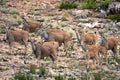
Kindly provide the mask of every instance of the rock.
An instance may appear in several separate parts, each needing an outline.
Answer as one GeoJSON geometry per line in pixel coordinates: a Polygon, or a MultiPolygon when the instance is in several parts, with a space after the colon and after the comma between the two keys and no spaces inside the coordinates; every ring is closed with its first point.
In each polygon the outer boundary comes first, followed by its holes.
{"type": "Polygon", "coordinates": [[[115,24],[115,28],[118,30],[120,30],[120,22],[119,22],[115,24]]]}
{"type": "Polygon", "coordinates": [[[87,10],[73,10],[72,13],[73,16],[74,14],[75,18],[75,19],[86,18],[91,15],[91,11],[87,10]]]}
{"type": "Polygon", "coordinates": [[[109,4],[107,11],[108,14],[119,14],[120,12],[120,2],[111,2],[113,3],[109,4]]]}

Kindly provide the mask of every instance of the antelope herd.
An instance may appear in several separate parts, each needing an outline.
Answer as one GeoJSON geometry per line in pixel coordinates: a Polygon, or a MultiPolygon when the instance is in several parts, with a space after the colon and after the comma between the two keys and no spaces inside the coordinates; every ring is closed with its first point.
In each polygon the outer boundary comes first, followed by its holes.
{"type": "MultiPolygon", "coordinates": [[[[6,37],[6,39],[9,45],[11,54],[12,54],[12,46],[13,42],[18,42],[19,44],[22,40],[26,48],[25,53],[27,52],[27,48],[28,42],[30,42],[32,47],[32,50],[34,54],[37,59],[42,59],[49,56],[52,60],[54,62],[57,58],[57,54],[59,46],[61,46],[63,42],[64,46],[66,52],[67,51],[69,46],[69,43],[72,39],[70,33],[69,33],[66,31],[61,29],[51,28],[44,28],[43,23],[39,22],[29,22],[23,17],[25,16],[21,16],[21,17],[23,21],[23,25],[22,29],[18,30],[8,30],[8,26],[5,25],[6,37]],[[35,40],[31,40],[29,33],[33,33],[38,34],[40,35],[42,40],[45,40],[42,42],[37,42],[36,44],[35,40]]],[[[103,32],[99,32],[100,38],[101,38],[101,42],[99,44],[97,41],[97,36],[96,32],[94,33],[90,33],[86,32],[80,33],[78,28],[76,26],[76,28],[72,30],[74,30],[76,34],[76,37],[83,51],[86,52],[86,60],[89,61],[92,57],[93,59],[93,61],[98,63],[101,64],[102,57],[100,56],[104,56],[106,59],[107,61],[108,54],[108,50],[110,50],[112,51],[114,55],[118,55],[117,51],[118,43],[118,39],[114,37],[106,37],[103,32]]]]}

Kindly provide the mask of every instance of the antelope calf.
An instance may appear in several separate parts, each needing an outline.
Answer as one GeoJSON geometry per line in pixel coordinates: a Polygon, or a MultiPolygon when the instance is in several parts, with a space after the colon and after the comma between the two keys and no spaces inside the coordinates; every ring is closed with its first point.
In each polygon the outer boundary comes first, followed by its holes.
{"type": "Polygon", "coordinates": [[[23,30],[27,31],[31,33],[35,32],[43,27],[43,24],[40,22],[27,22],[27,20],[23,17],[25,16],[21,16],[21,17],[23,21],[23,25],[22,30],[23,30]]]}
{"type": "Polygon", "coordinates": [[[25,54],[27,52],[27,48],[29,37],[29,33],[27,31],[19,30],[8,30],[8,29],[5,25],[6,37],[6,38],[10,48],[10,53],[12,53],[12,48],[13,42],[18,42],[19,44],[22,40],[24,44],[24,45],[26,49],[25,50],[25,54]]]}
{"type": "Polygon", "coordinates": [[[92,58],[94,62],[95,65],[97,60],[97,62],[100,66],[101,62],[99,55],[99,45],[95,44],[94,46],[94,44],[90,45],[86,44],[88,45],[85,45],[86,52],[87,54],[86,55],[86,59],[88,63],[87,64],[87,69],[89,69],[89,60],[92,58]]]}

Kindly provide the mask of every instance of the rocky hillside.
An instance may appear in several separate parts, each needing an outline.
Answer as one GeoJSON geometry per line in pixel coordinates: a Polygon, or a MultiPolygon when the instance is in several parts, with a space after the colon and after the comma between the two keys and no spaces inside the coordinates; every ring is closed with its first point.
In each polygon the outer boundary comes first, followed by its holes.
{"type": "MultiPolygon", "coordinates": [[[[112,51],[108,50],[108,62],[106,62],[103,58],[102,63],[101,67],[97,64],[95,65],[92,60],[89,61],[90,65],[89,71],[87,71],[86,65],[88,63],[84,57],[87,54],[82,49],[78,41],[77,40],[75,32],[73,29],[77,27],[78,28],[80,32],[85,32],[92,33],[96,32],[97,39],[97,43],[101,42],[100,41],[100,38],[99,31],[103,32],[107,38],[112,37],[114,37],[118,39],[120,44],[120,26],[119,22],[116,22],[110,19],[108,19],[106,9],[83,9],[82,4],[82,2],[77,1],[78,7],[74,9],[60,9],[59,6],[62,0],[0,0],[0,53],[0,80],[119,80],[120,78],[120,56],[114,57],[112,51]],[[5,30],[4,25],[8,25],[9,23],[9,29],[21,29],[23,25],[23,23],[21,17],[23,15],[24,15],[28,22],[32,22],[36,21],[41,22],[43,23],[44,27],[53,27],[58,29],[62,29],[68,32],[72,37],[70,42],[69,49],[66,54],[63,49],[65,45],[62,45],[57,53],[57,60],[54,64],[52,61],[49,57],[44,59],[45,60],[40,60],[41,65],[39,69],[38,61],[32,53],[32,51],[30,43],[28,45],[27,55],[25,52],[24,45],[17,43],[14,44],[13,48],[14,54],[10,54],[9,46],[7,42],[5,40],[4,42],[5,36],[5,30]]],[[[40,36],[36,36],[36,34],[32,33],[31,34],[30,33],[31,37],[32,38],[36,39],[39,43],[41,40],[40,36]]],[[[120,54],[120,45],[118,45],[117,50],[118,54],[120,54]]],[[[100,0],[95,0],[98,1],[100,0]]]]}

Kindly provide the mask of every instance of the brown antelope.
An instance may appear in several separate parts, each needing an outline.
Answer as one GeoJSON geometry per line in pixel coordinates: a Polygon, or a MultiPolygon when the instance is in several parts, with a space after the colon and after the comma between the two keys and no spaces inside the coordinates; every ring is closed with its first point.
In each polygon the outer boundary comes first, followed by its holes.
{"type": "Polygon", "coordinates": [[[61,44],[63,43],[65,47],[66,52],[67,50],[69,40],[70,42],[71,37],[69,33],[63,30],[56,30],[55,28],[53,32],[51,29],[47,29],[42,31],[40,30],[41,31],[37,34],[40,34],[43,39],[44,37],[45,41],[55,41],[59,42],[59,46],[63,45],[61,44]]]}
{"type": "Polygon", "coordinates": [[[85,48],[86,47],[83,47],[84,46],[87,45],[87,44],[92,45],[92,44],[96,44],[96,35],[91,33],[92,34],[88,33],[83,33],[81,34],[79,33],[77,28],[73,29],[75,32],[78,40],[80,44],[81,45],[83,45],[83,46],[80,46],[82,47],[83,50],[86,51],[85,48]]]}
{"type": "Polygon", "coordinates": [[[23,21],[23,25],[22,29],[31,33],[35,32],[43,27],[43,24],[40,22],[27,22],[27,20],[23,17],[25,16],[21,16],[21,17],[23,21]]]}
{"type": "Polygon", "coordinates": [[[24,44],[24,45],[26,49],[25,50],[25,54],[27,51],[27,46],[29,38],[29,33],[27,31],[19,30],[8,30],[8,27],[5,26],[6,36],[6,38],[10,48],[10,53],[12,53],[12,46],[13,42],[19,42],[19,44],[22,40],[24,44]]]}
{"type": "Polygon", "coordinates": [[[106,38],[102,32],[100,32],[101,40],[100,46],[102,46],[106,48],[107,50],[111,50],[115,56],[116,54],[117,56],[117,52],[118,40],[117,38],[113,37],[106,38]]]}
{"type": "MultiPolygon", "coordinates": [[[[53,62],[57,59],[57,49],[59,45],[58,46],[58,42],[53,41],[41,43],[36,43],[36,44],[32,41],[30,40],[32,48],[32,50],[35,56],[38,60],[41,59],[43,59],[45,57],[50,57],[51,58],[53,62]]],[[[39,63],[40,63],[40,62],[39,61],[39,63]]],[[[39,65],[40,67],[40,64],[39,65]]]]}

